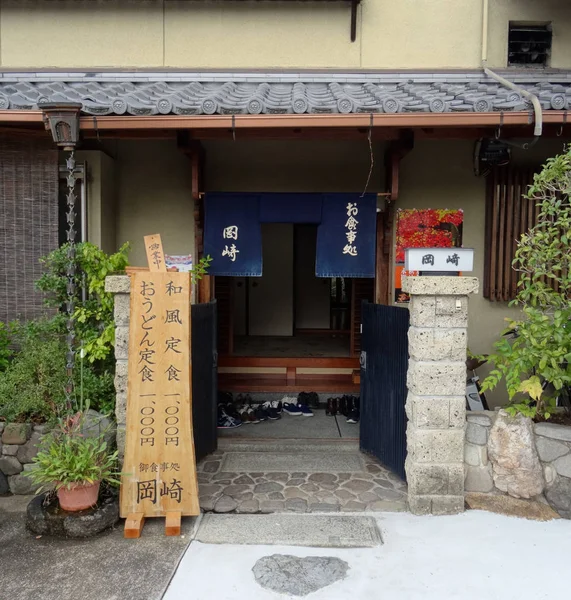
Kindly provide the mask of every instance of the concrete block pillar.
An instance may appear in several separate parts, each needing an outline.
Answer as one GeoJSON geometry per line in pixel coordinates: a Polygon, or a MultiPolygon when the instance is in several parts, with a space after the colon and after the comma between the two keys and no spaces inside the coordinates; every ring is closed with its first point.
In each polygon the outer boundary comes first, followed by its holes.
{"type": "Polygon", "coordinates": [[[127,396],[128,368],[129,338],[130,308],[130,276],[107,276],[105,283],[105,290],[114,294],[115,343],[116,372],[115,376],[116,404],[115,412],[117,423],[117,445],[121,462],[123,460],[125,445],[127,396]]]}
{"type": "Polygon", "coordinates": [[[440,276],[423,276],[403,278],[403,291],[410,293],[409,364],[407,378],[407,456],[405,468],[407,475],[410,511],[415,514],[454,514],[464,511],[464,443],[466,418],[465,405],[468,310],[468,295],[478,292],[478,279],[470,277],[440,276]]]}

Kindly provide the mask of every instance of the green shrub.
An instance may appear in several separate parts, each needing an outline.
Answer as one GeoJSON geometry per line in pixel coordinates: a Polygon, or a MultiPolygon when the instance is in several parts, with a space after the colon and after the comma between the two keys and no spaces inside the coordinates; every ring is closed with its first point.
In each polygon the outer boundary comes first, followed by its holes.
{"type": "Polygon", "coordinates": [[[0,372],[4,371],[8,367],[12,353],[10,346],[11,341],[8,329],[4,323],[0,321],[0,372]]]}
{"type": "Polygon", "coordinates": [[[9,421],[18,421],[31,420],[46,421],[53,420],[63,406],[65,400],[66,364],[66,351],[62,336],[58,331],[56,322],[42,321],[24,325],[14,324],[14,338],[19,349],[4,372],[0,374],[0,416],[9,421]]]}

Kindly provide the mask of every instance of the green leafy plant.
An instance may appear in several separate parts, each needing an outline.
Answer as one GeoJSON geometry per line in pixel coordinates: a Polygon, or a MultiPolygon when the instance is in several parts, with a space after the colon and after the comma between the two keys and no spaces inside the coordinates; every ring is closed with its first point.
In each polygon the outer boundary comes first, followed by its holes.
{"type": "Polygon", "coordinates": [[[117,451],[111,452],[102,436],[96,437],[87,437],[82,434],[81,426],[83,417],[82,412],[62,421],[59,427],[42,438],[40,450],[33,460],[34,464],[28,475],[38,484],[55,484],[56,489],[64,487],[70,488],[71,484],[85,482],[90,484],[95,482],[104,481],[114,484],[119,484],[118,457],[117,451]]]}
{"type": "Polygon", "coordinates": [[[8,367],[12,353],[10,346],[11,341],[7,326],[2,322],[0,322],[0,372],[4,371],[8,367]]]}
{"type": "Polygon", "coordinates": [[[191,271],[191,280],[193,284],[197,283],[203,276],[207,274],[208,270],[213,259],[210,255],[205,256],[207,257],[202,257],[193,267],[191,271]]]}
{"type": "Polygon", "coordinates": [[[571,146],[565,153],[548,160],[541,172],[535,175],[533,184],[525,197],[536,201],[539,209],[537,224],[521,236],[512,266],[519,274],[517,298],[510,304],[521,307],[523,319],[511,320],[504,334],[515,331],[515,335],[505,336],[494,344],[494,353],[486,358],[495,366],[483,383],[483,390],[493,389],[503,378],[507,387],[510,403],[506,410],[512,414],[520,413],[532,418],[539,417],[549,418],[553,414],[556,396],[568,397],[568,389],[571,384],[571,208],[569,196],[571,192],[571,146]]]}
{"type": "MultiPolygon", "coordinates": [[[[74,317],[78,342],[84,348],[86,359],[91,362],[112,360],[114,343],[113,295],[105,291],[105,278],[111,274],[124,271],[128,263],[129,243],[124,244],[117,253],[109,255],[93,244],[85,242],[76,245],[76,285],[77,293],[74,317]],[[82,289],[85,289],[85,298],[82,297],[82,289]]],[[[46,305],[60,309],[64,306],[67,299],[66,287],[67,283],[66,271],[68,262],[67,253],[67,243],[42,259],[46,271],[36,283],[38,289],[46,293],[46,305]]]]}
{"type": "Polygon", "coordinates": [[[66,352],[59,326],[58,320],[38,320],[26,324],[16,323],[11,324],[11,330],[15,344],[19,349],[4,372],[0,374],[0,416],[9,421],[22,421],[26,420],[45,421],[53,420],[63,406],[65,399],[64,389],[66,378],[66,352]]]}

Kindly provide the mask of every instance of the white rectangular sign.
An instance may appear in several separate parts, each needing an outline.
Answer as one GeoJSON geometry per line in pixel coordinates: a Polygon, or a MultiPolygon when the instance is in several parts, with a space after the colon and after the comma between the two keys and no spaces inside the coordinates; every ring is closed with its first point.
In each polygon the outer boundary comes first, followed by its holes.
{"type": "Polygon", "coordinates": [[[451,272],[468,272],[473,270],[473,266],[474,250],[469,248],[407,248],[405,251],[405,269],[411,271],[428,271],[451,272]]]}

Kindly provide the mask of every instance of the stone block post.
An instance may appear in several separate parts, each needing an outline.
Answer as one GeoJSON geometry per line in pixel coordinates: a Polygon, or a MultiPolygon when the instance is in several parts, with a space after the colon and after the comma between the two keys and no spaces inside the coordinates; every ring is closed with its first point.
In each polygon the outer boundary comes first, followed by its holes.
{"type": "Polygon", "coordinates": [[[464,446],[466,415],[465,408],[468,302],[468,295],[478,291],[478,278],[447,276],[423,276],[403,278],[403,291],[410,293],[409,364],[407,378],[408,393],[406,405],[407,421],[407,456],[405,468],[407,474],[410,511],[415,514],[454,514],[464,510],[464,446]]]}
{"type": "Polygon", "coordinates": [[[123,460],[125,445],[128,368],[129,336],[130,308],[130,276],[107,276],[105,284],[105,290],[114,294],[115,345],[116,372],[115,376],[116,404],[115,412],[117,423],[117,446],[121,461],[123,460]]]}

